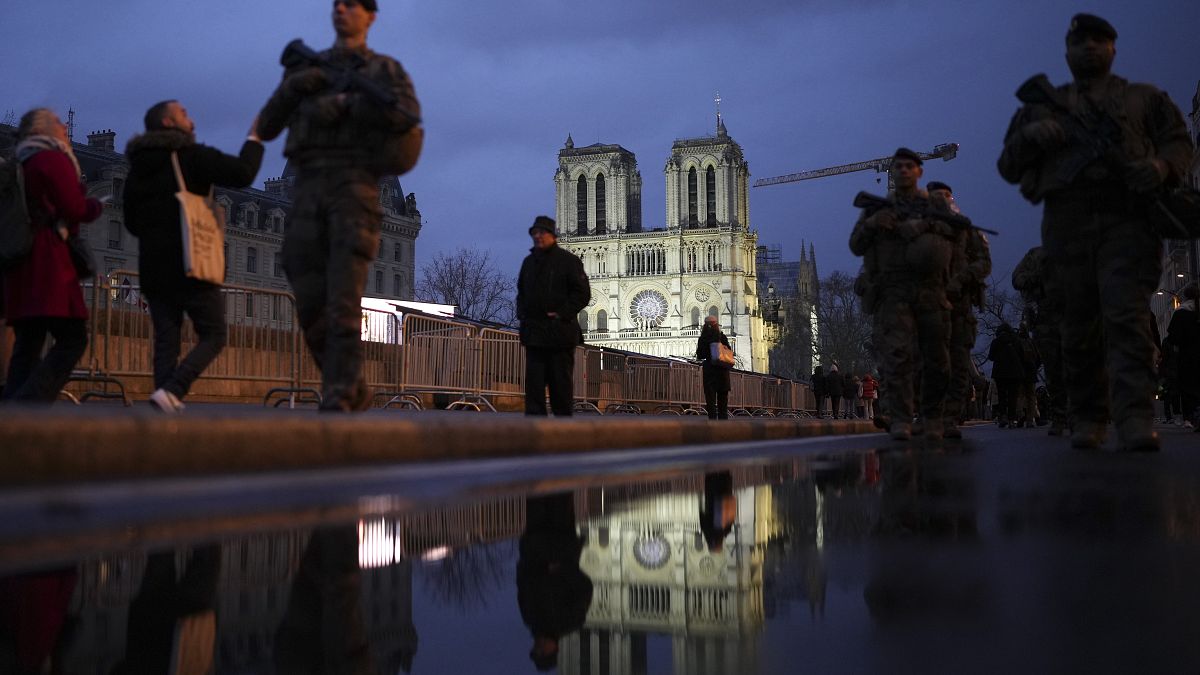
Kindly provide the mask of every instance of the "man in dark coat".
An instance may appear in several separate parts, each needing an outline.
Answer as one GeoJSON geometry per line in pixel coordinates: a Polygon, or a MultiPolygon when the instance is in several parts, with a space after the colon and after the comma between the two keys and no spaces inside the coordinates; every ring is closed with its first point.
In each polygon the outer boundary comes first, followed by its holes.
{"type": "Polygon", "coordinates": [[[1041,231],[1047,266],[1046,293],[1063,301],[1060,323],[1073,448],[1095,449],[1106,439],[1109,419],[1115,423],[1120,446],[1125,451],[1156,452],[1161,446],[1153,425],[1153,400],[1157,385],[1155,347],[1150,332],[1150,300],[1161,275],[1162,239],[1148,221],[1150,200],[1161,190],[1183,182],[1194,152],[1182,114],[1166,93],[1150,85],[1130,82],[1112,73],[1117,32],[1106,20],[1082,13],[1073,17],[1066,38],[1066,58],[1074,81],[1058,87],[1043,86],[1044,80],[1032,78],[1028,85],[1039,92],[1013,116],[997,166],[1004,180],[1020,184],[1023,195],[1033,203],[1045,202],[1041,231]]]}
{"type": "Polygon", "coordinates": [[[538,671],[548,671],[557,664],[559,641],[563,636],[579,629],[584,624],[593,597],[593,583],[578,565],[583,543],[576,530],[573,493],[566,492],[540,497],[530,497],[526,503],[526,527],[519,540],[519,557],[516,574],[518,603],[521,615],[533,638],[530,657],[538,671]]]}
{"type": "Polygon", "coordinates": [[[827,393],[830,399],[832,416],[835,419],[839,418],[841,410],[841,402],[846,393],[846,382],[844,377],[839,371],[837,364],[835,363],[830,366],[830,371],[826,376],[826,387],[827,393]]]}
{"type": "Polygon", "coordinates": [[[823,367],[819,365],[815,367],[810,379],[812,391],[815,401],[816,413],[818,417],[822,417],[824,412],[824,404],[827,397],[827,379],[826,375],[823,371],[823,367]]]}
{"type": "Polygon", "coordinates": [[[728,340],[719,327],[717,316],[707,316],[698,340],[696,356],[702,363],[703,385],[707,411],[709,419],[728,419],[728,396],[731,388],[729,371],[731,367],[720,364],[712,359],[711,344],[718,343],[730,347],[728,340]]]}
{"type": "Polygon", "coordinates": [[[534,243],[530,253],[524,260],[518,278],[516,304],[521,343],[526,348],[525,411],[527,415],[546,415],[545,394],[548,385],[552,410],[555,416],[572,416],[573,380],[575,348],[582,343],[582,333],[577,316],[591,298],[589,281],[579,258],[558,246],[554,219],[539,215],[528,231],[534,243]]]}
{"type": "Polygon", "coordinates": [[[1174,313],[1171,318],[1163,345],[1164,359],[1174,363],[1174,389],[1178,390],[1184,420],[1200,431],[1200,421],[1197,417],[1197,406],[1200,406],[1200,324],[1197,313],[1197,303],[1200,298],[1200,290],[1194,282],[1184,288],[1182,293],[1184,301],[1174,313]]]}
{"type": "Polygon", "coordinates": [[[997,387],[999,407],[995,414],[999,427],[1004,428],[1011,424],[1015,427],[1019,426],[1019,417],[1017,413],[1017,404],[1020,388],[1027,378],[1027,370],[1023,348],[1019,337],[1010,325],[1002,324],[997,330],[989,348],[988,359],[993,362],[992,377],[997,387]]]}
{"type": "Polygon", "coordinates": [[[139,271],[141,287],[148,301],[154,330],[154,390],[150,402],[166,413],[178,412],[191,385],[218,355],[225,344],[224,301],[219,286],[185,276],[179,205],[175,193],[180,191],[171,156],[176,155],[188,192],[206,196],[214,185],[237,188],[249,187],[260,168],[264,149],[252,128],[237,157],[195,142],[194,123],[180,102],[172,100],[153,105],[144,116],[145,133],[130,140],[126,152],[131,164],[124,191],[125,225],[139,240],[139,271]],[[195,347],[179,362],[181,331],[184,313],[190,317],[199,339],[195,347]]]}
{"type": "Polygon", "coordinates": [[[331,19],[337,37],[332,48],[318,54],[327,64],[365,79],[388,95],[389,103],[357,86],[343,87],[345,79],[307,61],[289,64],[282,81],[260,113],[258,134],[268,142],[288,130],[284,153],[298,170],[294,190],[296,198],[288,217],[282,255],[284,269],[295,294],[298,316],[309,350],[322,373],[322,411],[360,411],[370,406],[370,392],[362,372],[361,301],[369,269],[379,248],[383,214],[378,194],[381,177],[407,173],[417,162],[423,142],[419,103],[408,75],[396,60],[367,48],[367,33],[377,17],[376,0],[345,0],[334,3],[331,19]]]}

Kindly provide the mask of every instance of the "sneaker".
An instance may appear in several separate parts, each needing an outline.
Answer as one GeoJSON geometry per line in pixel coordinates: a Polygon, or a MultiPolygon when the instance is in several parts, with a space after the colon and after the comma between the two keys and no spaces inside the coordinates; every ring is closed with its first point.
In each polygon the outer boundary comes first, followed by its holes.
{"type": "Polygon", "coordinates": [[[149,402],[160,411],[167,414],[176,414],[184,410],[185,406],[174,394],[162,388],[156,390],[150,395],[149,402]]]}

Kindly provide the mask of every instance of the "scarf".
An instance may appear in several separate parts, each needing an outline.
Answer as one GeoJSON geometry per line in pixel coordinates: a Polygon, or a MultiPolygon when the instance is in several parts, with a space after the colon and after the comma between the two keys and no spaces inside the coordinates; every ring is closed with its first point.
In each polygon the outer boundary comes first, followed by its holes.
{"type": "Polygon", "coordinates": [[[30,135],[18,143],[15,150],[16,158],[22,163],[37,153],[44,151],[56,151],[65,154],[71,161],[74,166],[77,178],[82,178],[81,167],[71,147],[59,139],[44,135],[30,135]]]}

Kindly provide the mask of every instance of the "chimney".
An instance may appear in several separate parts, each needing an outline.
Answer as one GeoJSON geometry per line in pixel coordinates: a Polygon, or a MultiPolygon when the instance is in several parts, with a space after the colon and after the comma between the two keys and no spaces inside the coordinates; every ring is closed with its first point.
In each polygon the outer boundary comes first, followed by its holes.
{"type": "Polygon", "coordinates": [[[110,129],[89,133],[87,137],[88,141],[88,146],[111,152],[115,152],[115,132],[110,129]]]}

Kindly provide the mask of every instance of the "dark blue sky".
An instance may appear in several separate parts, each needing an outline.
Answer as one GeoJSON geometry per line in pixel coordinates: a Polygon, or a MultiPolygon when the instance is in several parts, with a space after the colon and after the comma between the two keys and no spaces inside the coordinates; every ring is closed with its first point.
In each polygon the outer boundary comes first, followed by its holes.
{"type": "MultiPolygon", "coordinates": [[[[996,275],[1006,275],[1038,235],[1039,215],[993,169],[1018,86],[1027,76],[1044,71],[1056,82],[1067,80],[1063,38],[1070,16],[1080,10],[1106,16],[1119,30],[1117,73],[1164,87],[1187,114],[1200,74],[1200,3],[1187,0],[958,2],[863,0],[584,2],[525,0],[504,3],[381,1],[370,44],[405,64],[424,106],[427,139],[422,161],[401,183],[416,195],[426,223],[417,245],[419,266],[434,252],[471,244],[487,249],[513,275],[529,244],[524,231],[537,213],[553,214],[556,153],[570,132],[577,144],[619,143],[637,154],[644,181],[643,216],[647,226],[662,226],[665,216],[663,167],[674,139],[713,133],[713,94],[719,90],[728,131],[744,148],[754,179],[887,155],[901,143],[923,151],[946,141],[963,145],[958,160],[927,164],[926,178],[950,182],[965,212],[1004,235],[992,238],[996,275]]],[[[192,112],[202,141],[232,152],[279,78],[278,53],[295,36],[322,48],[333,41],[325,0],[277,0],[186,2],[130,0],[108,3],[53,1],[8,5],[0,31],[0,62],[7,64],[0,110],[19,113],[38,105],[77,110],[77,141],[90,129],[113,128],[122,148],[151,102],[179,97],[192,112]]],[[[801,240],[815,243],[821,274],[859,268],[845,245],[856,214],[849,202],[859,189],[883,191],[874,174],[860,173],[751,191],[751,222],[764,244],[781,244],[788,259],[798,258],[801,240]]],[[[282,141],[270,145],[260,180],[282,172],[282,141]]]]}

